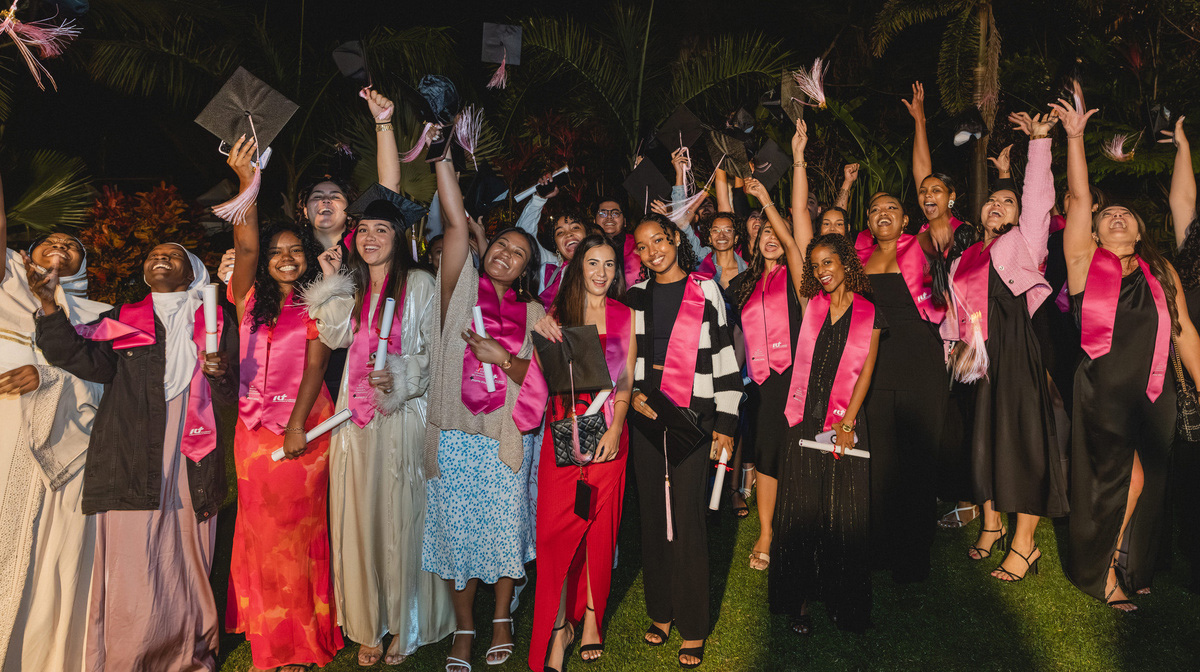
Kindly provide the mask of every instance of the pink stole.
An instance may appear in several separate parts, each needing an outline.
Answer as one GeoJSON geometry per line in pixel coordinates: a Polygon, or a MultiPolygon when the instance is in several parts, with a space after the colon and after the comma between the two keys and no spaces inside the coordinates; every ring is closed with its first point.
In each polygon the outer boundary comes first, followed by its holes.
{"type": "MultiPolygon", "coordinates": [[[[360,427],[365,427],[376,413],[374,389],[369,385],[368,376],[374,370],[370,355],[375,354],[381,331],[381,324],[386,297],[381,292],[377,301],[373,319],[370,313],[369,295],[364,297],[357,330],[347,355],[347,391],[351,394],[348,404],[353,422],[360,427]]],[[[406,293],[405,289],[395,310],[388,340],[387,351],[389,357],[401,354],[402,320],[406,293]]],[[[382,287],[389,286],[386,277],[382,287]]]]}
{"type": "Polygon", "coordinates": [[[793,364],[790,346],[790,316],[788,306],[788,289],[790,281],[786,266],[778,264],[770,272],[759,278],[751,296],[742,310],[742,326],[745,339],[746,352],[749,356],[747,363],[751,379],[761,385],[769,376],[771,371],[782,373],[793,364]]]}
{"type": "Polygon", "coordinates": [[[954,298],[959,326],[959,340],[966,340],[966,335],[970,334],[972,322],[977,322],[984,342],[988,337],[988,305],[989,293],[990,249],[981,242],[971,246],[962,254],[954,275],[954,298]]]}
{"type": "Polygon", "coordinates": [[[630,287],[637,283],[641,274],[642,266],[640,255],[636,252],[636,243],[631,232],[624,234],[623,256],[624,264],[624,273],[626,281],[626,286],[630,287]]]}
{"type": "MultiPolygon", "coordinates": [[[[875,306],[862,296],[855,294],[849,316],[843,315],[842,319],[851,319],[848,338],[840,359],[830,397],[822,431],[830,429],[835,421],[844,418],[855,387],[869,354],[875,317],[875,306]]],[[[803,422],[810,375],[817,339],[829,313],[830,301],[828,294],[821,292],[810,300],[804,315],[797,345],[795,363],[785,415],[791,427],[803,422]]]]}
{"type": "MultiPolygon", "coordinates": [[[[897,242],[896,259],[903,278],[921,318],[938,325],[945,315],[945,309],[936,307],[932,302],[931,282],[926,269],[926,260],[924,252],[915,236],[903,233],[897,242]]],[[[865,266],[876,246],[874,239],[869,230],[864,230],[859,235],[856,242],[856,247],[861,263],[865,266]]]]}
{"type": "Polygon", "coordinates": [[[254,430],[261,426],[279,436],[286,428],[296,401],[306,362],[308,315],[303,305],[294,302],[294,296],[289,296],[274,326],[260,325],[257,330],[251,332],[252,318],[251,313],[256,299],[252,292],[245,302],[245,314],[240,329],[240,358],[239,417],[249,430],[254,430]]]}
{"type": "MultiPolygon", "coordinates": [[[[488,276],[480,275],[476,304],[481,310],[487,336],[496,340],[508,351],[514,355],[520,351],[526,337],[526,318],[527,306],[516,299],[516,293],[511,287],[505,291],[502,303],[497,297],[494,284],[488,276]]],[[[467,409],[474,415],[493,412],[504,406],[507,386],[507,375],[497,366],[492,366],[495,392],[488,392],[482,363],[468,347],[465,353],[462,374],[461,398],[467,409]]]]}
{"type": "Polygon", "coordinates": [[[696,363],[706,300],[699,282],[710,278],[698,273],[688,275],[681,305],[672,328],[662,374],[661,388],[664,394],[681,409],[690,406],[695,377],[696,363]]]}
{"type": "MultiPolygon", "coordinates": [[[[1082,348],[1091,359],[1096,359],[1108,353],[1111,348],[1114,326],[1123,277],[1121,260],[1114,253],[1099,247],[1095,252],[1089,268],[1081,310],[1081,326],[1082,348]]],[[[1158,314],[1157,330],[1150,374],[1146,391],[1148,397],[1153,403],[1161,393],[1163,387],[1172,327],[1164,291],[1161,285],[1151,272],[1150,266],[1139,256],[1137,261],[1152,295],[1158,314]]]]}
{"type": "Polygon", "coordinates": [[[544,288],[539,297],[543,306],[547,308],[552,304],[557,295],[565,269],[565,262],[562,266],[551,263],[546,263],[543,268],[543,284],[544,288]]]}

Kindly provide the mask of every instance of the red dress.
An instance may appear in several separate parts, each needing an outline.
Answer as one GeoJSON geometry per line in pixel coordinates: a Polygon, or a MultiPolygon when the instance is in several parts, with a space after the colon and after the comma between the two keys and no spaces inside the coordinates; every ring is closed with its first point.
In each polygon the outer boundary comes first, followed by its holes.
{"type": "MultiPolygon", "coordinates": [[[[270,454],[283,445],[284,438],[261,426],[252,432],[240,418],[237,424],[234,451],[236,461],[238,508],[232,554],[226,618],[226,631],[246,633],[255,667],[266,669],[297,663],[327,664],[344,645],[334,612],[327,513],[329,432],[313,442],[299,459],[273,462],[270,454]]],[[[324,385],[304,425],[309,430],[332,415],[334,406],[324,385]]],[[[307,320],[307,341],[318,338],[315,322],[307,320]]],[[[269,339],[274,336],[274,328],[270,328],[269,339]]]]}
{"type": "MultiPolygon", "coordinates": [[[[537,516],[536,523],[537,578],[532,636],[528,661],[531,670],[539,672],[543,670],[547,648],[559,608],[562,588],[566,579],[567,600],[566,617],[578,623],[584,618],[587,605],[587,587],[590,580],[598,628],[602,628],[610,587],[614,553],[621,515],[628,450],[628,433],[623,430],[618,455],[613,460],[583,467],[559,467],[556,463],[551,432],[544,431],[538,474],[537,516]],[[575,515],[576,482],[584,479],[591,491],[588,521],[575,515]],[[588,574],[584,574],[586,559],[588,574]]],[[[551,395],[547,409],[546,424],[568,417],[565,404],[571,395],[551,395]]],[[[591,393],[577,394],[577,412],[582,413],[594,397],[591,393]]],[[[606,345],[607,336],[601,335],[602,346],[606,345]]]]}

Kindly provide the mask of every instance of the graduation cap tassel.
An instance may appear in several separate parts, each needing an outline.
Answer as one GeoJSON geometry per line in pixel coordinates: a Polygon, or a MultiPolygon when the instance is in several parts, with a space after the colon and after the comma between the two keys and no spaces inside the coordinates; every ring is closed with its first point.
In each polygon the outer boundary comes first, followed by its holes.
{"type": "Polygon", "coordinates": [[[252,115],[247,114],[253,136],[255,140],[255,150],[256,158],[253,168],[253,177],[251,183],[234,198],[213,208],[214,214],[224,220],[236,225],[245,224],[247,211],[255,204],[261,185],[261,158],[257,142],[258,138],[255,129],[252,115]]]}
{"type": "MultiPolygon", "coordinates": [[[[971,332],[967,339],[959,343],[952,352],[947,364],[950,373],[953,379],[966,384],[987,378],[990,360],[981,328],[982,312],[970,312],[971,332]]],[[[970,310],[960,298],[951,280],[950,285],[951,300],[964,311],[970,310]]]]}
{"type": "MultiPolygon", "coordinates": [[[[704,187],[700,189],[694,194],[683,201],[677,208],[673,208],[668,218],[677,225],[682,226],[685,219],[688,219],[692,210],[707,196],[707,190],[712,184],[716,175],[715,169],[704,187]]],[[[721,160],[716,164],[719,166],[726,156],[723,155],[721,160]]]]}
{"type": "MultiPolygon", "coordinates": [[[[1125,162],[1131,160],[1134,154],[1133,150],[1126,153],[1124,147],[1127,140],[1128,136],[1124,134],[1116,134],[1111,140],[1101,145],[1101,150],[1104,155],[1111,160],[1118,162],[1125,162]]],[[[1137,141],[1136,137],[1132,145],[1136,146],[1137,141]]]]}
{"type": "Polygon", "coordinates": [[[812,68],[807,72],[802,68],[797,71],[793,75],[800,90],[808,96],[814,103],[808,103],[792,98],[797,102],[810,106],[820,108],[827,108],[827,102],[823,86],[823,80],[828,64],[823,64],[821,58],[816,58],[813,63],[812,68]]]}
{"type": "Polygon", "coordinates": [[[455,123],[454,130],[455,137],[459,145],[470,154],[477,171],[478,167],[476,156],[477,147],[482,124],[483,111],[470,106],[461,113],[455,123]]]}
{"type": "Polygon", "coordinates": [[[433,125],[431,122],[426,122],[423,127],[416,144],[401,157],[401,161],[405,163],[411,162],[418,158],[429,144],[429,132],[433,125]]]}
{"type": "Polygon", "coordinates": [[[507,80],[506,66],[507,64],[507,49],[505,49],[500,65],[486,86],[487,89],[506,88],[507,80]]]}
{"type": "Polygon", "coordinates": [[[43,91],[42,74],[49,80],[52,87],[57,88],[54,80],[47,69],[38,61],[31,48],[36,49],[41,59],[61,55],[65,43],[77,37],[80,32],[69,19],[60,25],[54,25],[47,20],[24,23],[16,19],[17,0],[14,0],[9,9],[0,11],[0,35],[6,34],[10,36],[38,85],[43,91]]]}

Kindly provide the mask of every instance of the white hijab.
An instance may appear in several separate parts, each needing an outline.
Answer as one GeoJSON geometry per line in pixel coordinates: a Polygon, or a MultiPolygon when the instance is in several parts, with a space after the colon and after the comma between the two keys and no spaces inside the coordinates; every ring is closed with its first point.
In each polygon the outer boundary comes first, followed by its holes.
{"type": "Polygon", "coordinates": [[[194,373],[198,357],[193,339],[195,313],[202,304],[202,289],[210,283],[209,273],[200,259],[177,243],[168,243],[182,248],[188,258],[195,278],[186,290],[174,292],[151,292],[155,315],[163,324],[166,332],[164,389],[166,401],[172,400],[188,388],[194,373]]]}
{"type": "MultiPolygon", "coordinates": [[[[59,277],[59,286],[67,296],[71,296],[79,298],[86,298],[88,291],[87,260],[86,248],[77,237],[71,236],[78,244],[82,252],[81,266],[74,275],[59,277]]],[[[31,256],[35,247],[46,239],[42,238],[30,246],[27,251],[31,256]]],[[[34,264],[39,272],[44,273],[48,270],[34,264]]]]}

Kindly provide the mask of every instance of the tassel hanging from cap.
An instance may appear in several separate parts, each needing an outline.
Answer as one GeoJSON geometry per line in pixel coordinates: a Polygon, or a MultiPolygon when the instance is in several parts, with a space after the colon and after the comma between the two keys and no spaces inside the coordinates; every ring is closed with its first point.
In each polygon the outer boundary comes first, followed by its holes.
{"type": "Polygon", "coordinates": [[[507,60],[507,49],[505,48],[501,62],[498,68],[485,87],[488,89],[497,89],[495,88],[505,89],[507,84],[507,74],[506,70],[507,60]]]}
{"type": "Polygon", "coordinates": [[[477,110],[472,106],[468,106],[459,116],[455,123],[454,130],[455,138],[459,145],[470,154],[477,171],[478,167],[476,155],[483,118],[483,110],[477,110]]]}
{"type": "MultiPolygon", "coordinates": [[[[688,197],[681,203],[677,207],[673,207],[670,213],[667,217],[677,225],[682,226],[685,221],[689,220],[693,211],[707,195],[707,190],[712,184],[716,175],[715,169],[703,188],[699,189],[696,193],[688,197]]],[[[716,163],[719,167],[726,156],[723,154],[721,160],[716,163]]],[[[685,186],[689,180],[685,179],[685,186]]],[[[690,174],[690,166],[688,171],[690,174]]]]}
{"type": "Polygon", "coordinates": [[[971,333],[964,339],[955,344],[947,360],[947,368],[953,380],[965,383],[972,383],[982,379],[986,379],[990,361],[981,327],[983,316],[981,311],[970,311],[967,305],[963,302],[951,280],[949,287],[952,303],[970,315],[971,333]]]}
{"type": "Polygon", "coordinates": [[[52,87],[57,90],[56,84],[49,72],[37,59],[55,57],[61,55],[65,44],[79,35],[79,29],[69,20],[59,25],[55,25],[46,20],[27,22],[21,22],[16,17],[17,0],[14,0],[9,9],[0,11],[0,35],[9,34],[40,89],[45,90],[42,80],[43,75],[49,80],[52,87]],[[36,58],[32,49],[36,49],[38,53],[36,58]]]}
{"type": "Polygon", "coordinates": [[[247,112],[246,116],[249,122],[255,143],[255,160],[253,164],[253,176],[250,184],[231,200],[213,207],[214,214],[224,220],[236,225],[245,224],[248,211],[255,203],[260,190],[261,182],[261,156],[256,131],[254,125],[253,116],[247,112]]]}
{"type": "Polygon", "coordinates": [[[403,155],[401,157],[401,162],[408,163],[417,159],[430,143],[430,132],[433,127],[432,122],[426,122],[422,129],[415,145],[403,155]]]}
{"type": "Polygon", "coordinates": [[[794,101],[811,107],[826,108],[827,104],[823,83],[824,74],[828,67],[827,63],[823,64],[821,57],[814,60],[811,70],[805,71],[802,67],[793,74],[795,81],[802,92],[814,102],[810,103],[793,98],[794,101]]]}

